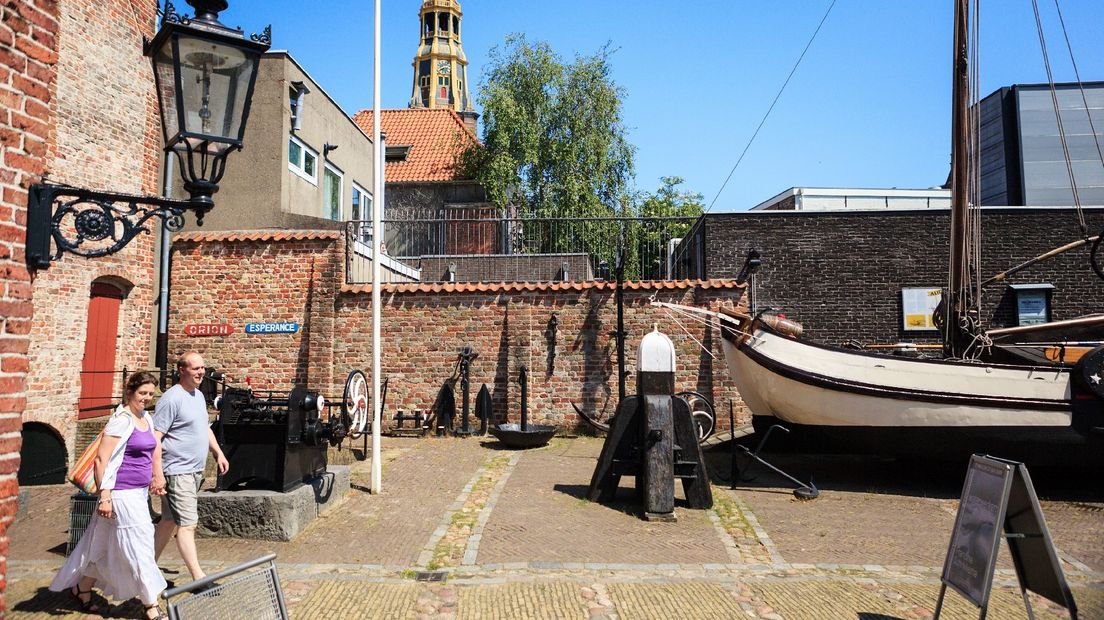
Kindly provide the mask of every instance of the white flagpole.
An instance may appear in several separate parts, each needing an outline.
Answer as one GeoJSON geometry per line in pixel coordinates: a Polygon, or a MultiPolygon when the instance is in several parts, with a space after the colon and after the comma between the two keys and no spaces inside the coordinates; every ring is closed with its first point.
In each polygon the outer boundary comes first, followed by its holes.
{"type": "Polygon", "coordinates": [[[381,220],[384,198],[384,153],[381,137],[381,59],[381,0],[374,0],[374,74],[373,120],[374,182],[372,209],[372,277],[371,281],[372,309],[372,404],[373,408],[372,431],[371,492],[378,495],[381,491],[381,431],[380,332],[381,314],[380,281],[381,237],[382,233],[381,220]]]}

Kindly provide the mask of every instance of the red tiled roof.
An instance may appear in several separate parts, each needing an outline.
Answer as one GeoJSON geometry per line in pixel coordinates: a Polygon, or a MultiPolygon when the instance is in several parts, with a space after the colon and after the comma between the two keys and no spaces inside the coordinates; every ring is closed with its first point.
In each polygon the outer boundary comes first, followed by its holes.
{"type": "Polygon", "coordinates": [[[174,237],[173,241],[190,242],[225,242],[248,241],[285,241],[335,239],[340,239],[344,232],[338,231],[281,230],[259,230],[255,231],[221,231],[203,232],[199,231],[183,233],[174,237]]]}
{"type": "MultiPolygon", "coordinates": [[[[579,282],[526,283],[518,282],[497,282],[399,283],[381,284],[381,290],[390,293],[422,293],[426,292],[473,293],[490,293],[524,291],[599,290],[615,288],[616,283],[609,281],[584,281],[579,282]]],[[[747,286],[730,279],[712,279],[708,280],[686,280],[625,282],[625,288],[632,290],[671,289],[687,289],[697,287],[705,289],[738,289],[747,286]]],[[[351,294],[371,292],[371,284],[342,285],[340,292],[351,294]]]]}
{"type": "MultiPolygon", "coordinates": [[[[388,109],[381,112],[381,131],[386,134],[386,146],[411,146],[406,161],[385,163],[385,178],[386,182],[438,182],[459,180],[460,176],[455,169],[455,158],[461,148],[479,143],[456,112],[450,109],[388,109]]],[[[353,120],[370,138],[373,130],[373,110],[362,110],[353,115],[353,120]]]]}

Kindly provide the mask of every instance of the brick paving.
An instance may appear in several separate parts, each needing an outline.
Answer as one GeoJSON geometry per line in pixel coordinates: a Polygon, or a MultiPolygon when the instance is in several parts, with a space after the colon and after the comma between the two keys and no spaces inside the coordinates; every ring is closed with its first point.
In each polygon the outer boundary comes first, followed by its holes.
{"type": "MultiPolygon", "coordinates": [[[[201,555],[209,571],[275,550],[286,599],[293,618],[554,618],[611,619],[693,617],[709,618],[911,620],[931,617],[961,482],[954,477],[901,481],[902,472],[880,462],[815,460],[821,497],[813,502],[797,502],[780,480],[764,474],[738,491],[714,485],[715,510],[699,511],[678,507],[678,523],[650,523],[638,519],[627,484],[614,507],[582,500],[602,441],[593,439],[556,439],[546,448],[521,452],[499,450],[494,442],[472,438],[384,440],[384,494],[367,494],[368,466],[353,462],[353,488],[344,502],[289,543],[218,539],[200,540],[201,555]],[[440,584],[414,581],[415,570],[426,569],[426,551],[448,548],[448,580],[440,584]]],[[[80,617],[67,597],[44,590],[60,562],[68,521],[68,487],[30,488],[26,515],[13,524],[8,586],[11,618],[80,617]]],[[[1104,491],[1088,484],[1075,494],[1037,481],[1046,517],[1083,618],[1104,618],[1104,491]]],[[[990,609],[992,618],[1027,618],[1003,547],[990,609]]],[[[948,592],[944,619],[977,618],[977,611],[954,592],[948,592]]],[[[1054,604],[1031,595],[1037,619],[1068,617],[1054,604]]],[[[111,609],[111,617],[141,617],[141,607],[132,602],[111,609]]],[[[181,570],[171,555],[161,562],[168,570],[181,570]]]]}
{"type": "MultiPolygon", "coordinates": [[[[558,440],[545,448],[528,452],[515,468],[485,529],[477,560],[481,564],[561,562],[596,562],[616,564],[726,563],[730,558],[705,511],[676,507],[678,521],[673,523],[642,521],[632,503],[631,479],[623,478],[617,504],[609,506],[586,501],[585,494],[603,442],[590,437],[570,440],[558,440]]],[[[675,497],[681,497],[681,488],[677,488],[675,497]]]]}

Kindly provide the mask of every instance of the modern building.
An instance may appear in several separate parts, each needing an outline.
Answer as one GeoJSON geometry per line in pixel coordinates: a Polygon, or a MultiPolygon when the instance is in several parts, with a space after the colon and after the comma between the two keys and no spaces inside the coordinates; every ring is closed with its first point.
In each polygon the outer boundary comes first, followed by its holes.
{"type": "Polygon", "coordinates": [[[940,188],[922,189],[872,189],[792,187],[754,206],[749,210],[756,211],[778,210],[809,211],[861,210],[867,211],[904,210],[950,208],[950,190],[940,188]]]}
{"type": "Polygon", "coordinates": [[[462,48],[461,37],[462,14],[460,4],[457,0],[424,0],[419,12],[419,43],[413,63],[414,73],[411,99],[409,105],[410,109],[450,109],[458,113],[463,122],[474,135],[479,115],[474,111],[467,73],[468,62],[462,48]]]}
{"type": "Polygon", "coordinates": [[[1075,204],[1073,187],[1077,188],[1080,205],[1104,205],[1104,89],[1104,81],[1080,83],[1059,83],[1054,85],[1053,98],[1049,84],[1012,85],[995,91],[980,101],[981,161],[981,204],[988,206],[1066,206],[1075,204]],[[1055,113],[1055,101],[1060,115],[1055,113]]]}
{"type": "MultiPolygon", "coordinates": [[[[917,342],[935,343],[941,339],[929,316],[948,280],[950,209],[832,210],[770,210],[709,214],[700,218],[678,249],[680,274],[691,279],[739,278],[752,250],[762,265],[748,283],[748,306],[753,312],[770,307],[803,324],[809,337],[829,344],[917,342]]],[[[1099,312],[1104,306],[1104,287],[1091,268],[1086,251],[1070,251],[1034,265],[1001,281],[988,284],[982,289],[983,323],[989,327],[1008,327],[1038,322],[1042,319],[1063,320],[1099,312]]],[[[980,277],[986,279],[1058,247],[1083,238],[1073,207],[1019,207],[984,207],[980,209],[980,277]]],[[[1104,207],[1087,207],[1082,212],[1093,233],[1104,229],[1104,207]]]]}

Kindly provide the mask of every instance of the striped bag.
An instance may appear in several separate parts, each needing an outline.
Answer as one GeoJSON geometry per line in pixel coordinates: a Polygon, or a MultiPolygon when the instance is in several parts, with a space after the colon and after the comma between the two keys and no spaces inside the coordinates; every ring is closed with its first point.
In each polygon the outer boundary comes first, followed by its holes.
{"type": "Polygon", "coordinates": [[[97,493],[97,485],[94,477],[96,456],[103,436],[103,432],[101,432],[82,454],[68,475],[68,480],[84,493],[93,494],[97,493]]]}

